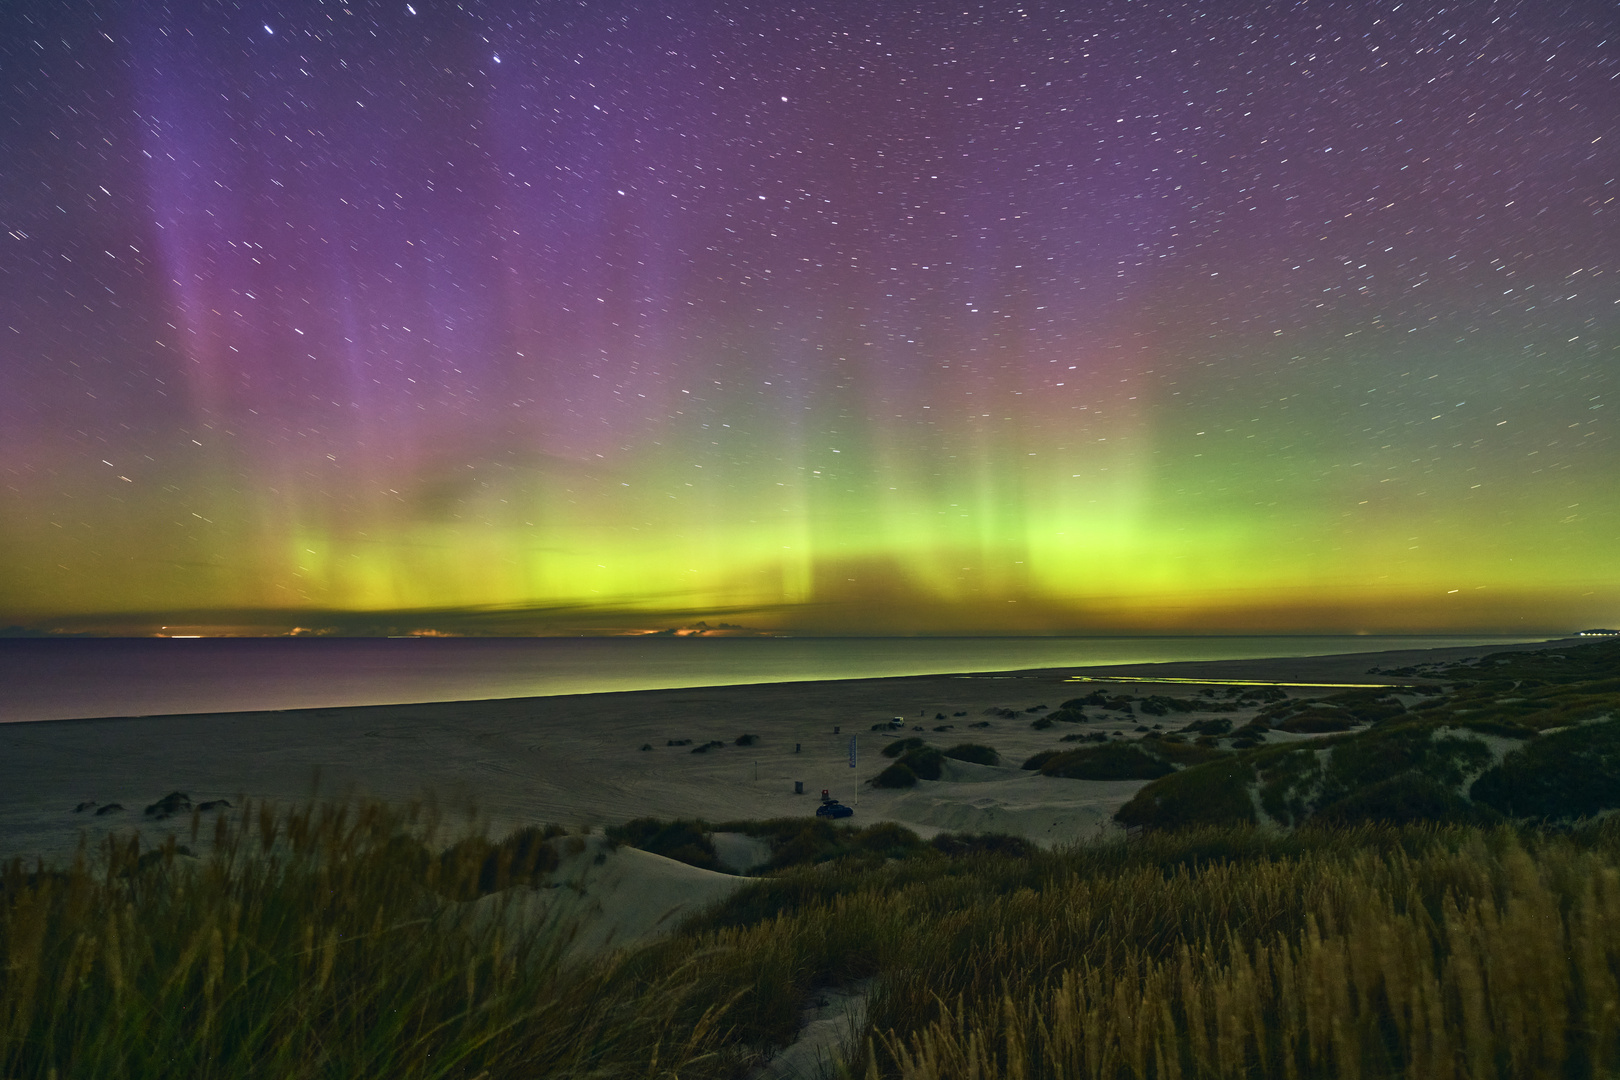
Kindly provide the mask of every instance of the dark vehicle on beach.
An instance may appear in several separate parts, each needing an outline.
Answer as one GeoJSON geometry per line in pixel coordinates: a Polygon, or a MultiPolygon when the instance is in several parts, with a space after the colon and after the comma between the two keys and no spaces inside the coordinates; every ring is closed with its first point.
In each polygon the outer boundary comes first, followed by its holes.
{"type": "Polygon", "coordinates": [[[853,809],[834,800],[822,802],[816,809],[816,816],[828,818],[843,818],[852,817],[854,813],[853,809]]]}

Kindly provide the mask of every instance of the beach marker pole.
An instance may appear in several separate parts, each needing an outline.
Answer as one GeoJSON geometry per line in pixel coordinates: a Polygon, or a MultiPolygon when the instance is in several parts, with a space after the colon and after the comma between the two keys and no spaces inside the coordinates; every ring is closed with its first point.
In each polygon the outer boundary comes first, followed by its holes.
{"type": "MultiPolygon", "coordinates": [[[[855,770],[857,766],[857,736],[852,735],[849,741],[848,756],[850,770],[855,770]]],[[[852,776],[852,810],[858,808],[858,801],[859,787],[858,778],[852,776]]]]}

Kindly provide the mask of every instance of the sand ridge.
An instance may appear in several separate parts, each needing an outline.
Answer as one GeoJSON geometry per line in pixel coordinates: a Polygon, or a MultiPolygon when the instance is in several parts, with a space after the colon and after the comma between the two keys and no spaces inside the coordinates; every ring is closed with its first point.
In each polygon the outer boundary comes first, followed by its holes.
{"type": "Polygon", "coordinates": [[[570,852],[566,840],[558,844],[565,854],[540,888],[521,886],[450,906],[445,917],[457,926],[476,927],[490,920],[501,920],[508,932],[505,939],[516,942],[539,934],[558,934],[564,941],[564,959],[582,959],[638,944],[670,932],[684,920],[732,894],[753,879],[696,867],[633,848],[611,844],[601,835],[579,837],[578,849],[570,852]]]}

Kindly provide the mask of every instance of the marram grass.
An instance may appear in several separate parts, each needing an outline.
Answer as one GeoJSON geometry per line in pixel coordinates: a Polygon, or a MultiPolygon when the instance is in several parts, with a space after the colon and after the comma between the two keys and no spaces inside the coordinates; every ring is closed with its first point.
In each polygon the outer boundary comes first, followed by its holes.
{"type": "Polygon", "coordinates": [[[819,988],[871,979],[867,1018],[843,1066],[855,1077],[1616,1077],[1620,1070],[1620,830],[1609,824],[1562,834],[1460,827],[1313,829],[1282,837],[1245,829],[1211,830],[1047,853],[943,855],[928,846],[899,861],[856,860],[790,868],[746,888],[664,941],[608,957],[564,963],[565,927],[514,932],[514,920],[456,918],[461,897],[517,881],[479,904],[502,904],[531,886],[522,868],[488,863],[488,845],[446,842],[427,813],[363,805],[233,811],[202,858],[125,843],[61,872],[12,866],[0,894],[0,1076],[40,1078],[227,1077],[743,1077],[794,1036],[802,1008],[819,988]]]}
{"type": "Polygon", "coordinates": [[[907,1078],[960,1077],[1550,1077],[1615,1075],[1620,1014],[1620,872],[1607,854],[1474,835],[1453,851],[1366,853],[1162,874],[1131,872],[1105,882],[1076,880],[1040,893],[1014,893],[964,935],[976,940],[958,959],[969,978],[934,968],[905,979],[907,1021],[880,1027],[872,1060],[907,1078]]]}
{"type": "Polygon", "coordinates": [[[719,1033],[701,1019],[708,1003],[690,998],[697,984],[680,964],[628,980],[613,963],[562,968],[559,930],[507,941],[501,919],[451,920],[455,896],[476,893],[479,861],[430,858],[420,840],[434,838],[432,822],[373,805],[313,806],[282,812],[251,806],[218,823],[208,854],[193,860],[170,846],[142,855],[135,843],[111,845],[94,867],[83,857],[66,872],[7,870],[0,914],[0,1076],[114,1079],[141,1077],[396,1078],[592,1075],[640,1074],[658,1056],[678,1071],[716,1050],[719,1033]],[[671,1029],[682,1032],[678,1045],[664,1045],[671,1029]]]}

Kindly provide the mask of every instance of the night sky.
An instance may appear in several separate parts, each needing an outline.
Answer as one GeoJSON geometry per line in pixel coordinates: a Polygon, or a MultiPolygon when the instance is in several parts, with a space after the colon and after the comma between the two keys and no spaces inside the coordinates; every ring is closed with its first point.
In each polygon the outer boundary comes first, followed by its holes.
{"type": "Polygon", "coordinates": [[[805,632],[1565,630],[1620,620],[1620,8],[1609,2],[992,3],[388,2],[10,3],[0,18],[0,626],[143,631],[159,626],[540,631],[671,627],[699,619],[805,632]]]}

